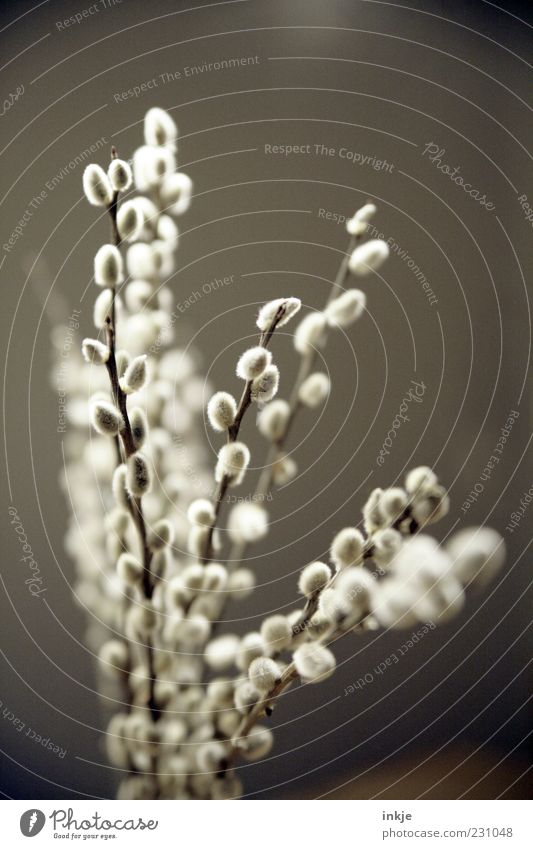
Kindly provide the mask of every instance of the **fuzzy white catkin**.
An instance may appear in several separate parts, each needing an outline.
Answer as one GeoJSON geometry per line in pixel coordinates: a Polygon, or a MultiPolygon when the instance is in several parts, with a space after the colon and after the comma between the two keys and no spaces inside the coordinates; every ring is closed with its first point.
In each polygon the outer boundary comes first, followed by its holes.
{"type": "Polygon", "coordinates": [[[127,470],[125,464],[120,464],[115,470],[112,480],[112,489],[116,504],[128,511],[130,505],[126,479],[127,479],[127,470]]]}
{"type": "Polygon", "coordinates": [[[172,215],[180,215],[187,211],[190,205],[193,188],[193,184],[190,178],[182,172],[177,172],[166,177],[161,187],[161,198],[166,211],[172,215]]]}
{"type": "Polygon", "coordinates": [[[310,375],[304,381],[299,388],[298,397],[300,403],[309,408],[315,408],[321,405],[329,395],[331,387],[329,377],[325,374],[321,372],[315,372],[310,375]]]}
{"type": "Polygon", "coordinates": [[[208,643],[206,647],[205,654],[206,663],[211,669],[221,671],[234,664],[241,639],[235,635],[229,634],[217,638],[208,643]]]}
{"type": "Polygon", "coordinates": [[[203,526],[209,526],[215,521],[215,511],[213,503],[207,499],[202,498],[194,500],[189,506],[187,513],[188,520],[192,525],[203,526]]]}
{"type": "Polygon", "coordinates": [[[274,739],[273,735],[270,729],[262,726],[255,726],[247,736],[240,751],[244,759],[249,761],[263,759],[271,750],[273,745],[274,739]]]}
{"type": "Polygon", "coordinates": [[[149,280],[155,276],[156,272],[156,268],[153,251],[149,244],[143,242],[139,242],[129,246],[126,256],[126,263],[128,272],[132,278],[149,280]]]}
{"type": "Polygon", "coordinates": [[[267,404],[260,412],[257,419],[257,425],[260,433],[268,439],[274,442],[279,441],[284,435],[287,424],[290,414],[290,406],[285,400],[277,399],[267,404]]]}
{"type": "Polygon", "coordinates": [[[130,493],[134,496],[138,497],[149,491],[151,487],[151,473],[146,459],[141,452],[136,452],[128,458],[127,465],[127,486],[130,493]]]}
{"type": "Polygon", "coordinates": [[[138,238],[144,222],[141,210],[135,200],[130,200],[120,205],[117,214],[117,227],[120,237],[127,242],[133,242],[138,238]]]}
{"type": "Polygon", "coordinates": [[[373,239],[361,245],[354,250],[350,257],[349,264],[349,268],[352,273],[357,276],[367,276],[372,270],[378,270],[388,257],[390,252],[387,244],[383,240],[377,239],[373,239]]]}
{"type": "Polygon", "coordinates": [[[263,538],[267,534],[268,528],[268,514],[264,507],[258,504],[252,503],[242,503],[236,505],[231,511],[228,522],[228,534],[233,542],[244,542],[248,543],[255,542],[263,538]]]}
{"type": "Polygon", "coordinates": [[[311,312],[299,324],[294,335],[294,347],[301,355],[309,353],[322,345],[324,341],[324,334],[327,324],[327,319],[324,313],[320,312],[311,312]]]}
{"type": "Polygon", "coordinates": [[[124,277],[123,270],[123,263],[121,255],[117,247],[111,244],[105,244],[100,247],[95,256],[94,261],[94,275],[96,284],[103,287],[116,287],[122,282],[124,277]]]}
{"type": "Polygon", "coordinates": [[[100,365],[104,364],[108,361],[110,354],[110,350],[106,345],[95,339],[85,338],[82,343],[82,353],[86,362],[100,365]]]}
{"type": "Polygon", "coordinates": [[[104,170],[98,164],[91,164],[84,169],[83,178],[83,188],[86,196],[89,203],[95,206],[107,206],[112,202],[113,196],[113,190],[108,177],[104,170]]]}
{"type": "Polygon", "coordinates": [[[278,458],[273,465],[272,470],[272,481],[277,486],[284,486],[294,479],[297,475],[298,469],[297,465],[293,458],[287,455],[283,455],[278,458]]]}
{"type": "Polygon", "coordinates": [[[214,430],[220,432],[229,428],[234,422],[237,411],[237,405],[233,396],[226,392],[216,392],[208,402],[207,411],[209,421],[214,430]]]}
{"type": "Polygon", "coordinates": [[[202,588],[204,592],[215,593],[222,592],[225,588],[227,583],[228,575],[226,568],[221,563],[209,563],[204,569],[202,588]]]}
{"type": "Polygon", "coordinates": [[[155,146],[172,145],[175,143],[178,135],[178,129],[176,124],[170,114],[165,110],[159,107],[152,107],[147,112],[144,119],[144,136],[146,144],[155,146]]]}
{"type": "Polygon", "coordinates": [[[346,226],[347,231],[350,235],[357,236],[365,232],[367,223],[373,218],[377,211],[376,205],[372,203],[367,203],[357,211],[352,218],[347,221],[346,226]]]}
{"type": "Polygon", "coordinates": [[[117,158],[112,160],[108,168],[107,175],[114,191],[118,192],[127,190],[132,185],[132,173],[130,165],[125,161],[117,158]]]}
{"type": "Polygon", "coordinates": [[[220,449],[217,463],[215,471],[215,481],[220,482],[223,477],[228,477],[233,484],[236,485],[241,482],[244,474],[250,462],[250,454],[249,450],[245,444],[241,442],[233,442],[225,445],[220,449]]]}
{"type": "Polygon", "coordinates": [[[250,632],[242,638],[237,655],[236,663],[239,670],[246,673],[252,661],[264,655],[265,649],[260,632],[250,632]]]}
{"type": "Polygon", "coordinates": [[[348,527],[337,533],[333,540],[331,547],[331,558],[337,569],[340,570],[347,567],[357,565],[361,563],[363,559],[364,543],[364,537],[358,529],[348,527]]]}
{"type": "Polygon", "coordinates": [[[281,679],[281,672],[277,663],[269,657],[260,657],[253,660],[249,667],[248,674],[250,682],[262,693],[268,693],[281,679]]]}
{"type": "Polygon", "coordinates": [[[149,302],[153,295],[153,288],[149,282],[142,280],[132,280],[126,287],[124,291],[124,299],[129,310],[133,313],[140,312],[149,302]]]}
{"type": "Polygon", "coordinates": [[[104,289],[98,296],[95,301],[93,311],[93,320],[96,328],[101,330],[106,327],[108,318],[110,318],[111,314],[114,295],[113,291],[110,289],[104,289]]]}
{"type": "Polygon", "coordinates": [[[275,614],[265,619],[261,626],[260,632],[266,651],[271,654],[284,650],[290,646],[292,639],[292,630],[287,617],[280,614],[275,614]]]}
{"type": "Polygon", "coordinates": [[[362,291],[355,289],[351,289],[346,291],[341,295],[329,303],[325,310],[326,317],[330,325],[345,328],[349,326],[362,316],[366,306],[366,296],[362,291]]]}
{"type": "Polygon", "coordinates": [[[305,643],[296,649],[293,657],[296,669],[302,680],[308,683],[318,683],[328,678],[335,671],[336,665],[335,655],[326,647],[316,643],[305,643]]]}
{"type": "Polygon", "coordinates": [[[150,536],[150,547],[157,550],[173,544],[174,539],[174,531],[173,527],[168,520],[162,519],[156,522],[152,528],[150,536]]]}
{"type": "Polygon", "coordinates": [[[303,569],[299,579],[298,586],[301,593],[308,598],[312,597],[322,590],[327,584],[331,578],[331,571],[328,565],[320,561],[316,561],[309,564],[303,569]]]}
{"type": "Polygon", "coordinates": [[[500,534],[490,528],[482,527],[472,527],[463,529],[453,536],[446,547],[453,560],[452,570],[455,576],[464,584],[472,585],[477,589],[482,589],[490,583],[501,568],[505,558],[505,544],[500,534]]]}
{"type": "Polygon", "coordinates": [[[354,567],[350,567],[341,572],[335,583],[335,589],[350,608],[352,613],[361,617],[367,615],[370,609],[371,600],[372,594],[376,585],[376,580],[370,572],[364,568],[354,567]]]}
{"type": "Polygon", "coordinates": [[[125,552],[121,554],[117,562],[117,572],[121,580],[127,585],[132,586],[138,583],[142,576],[142,567],[139,561],[130,554],[125,552]]]}
{"type": "Polygon", "coordinates": [[[266,368],[270,365],[272,358],[271,352],[267,349],[261,346],[256,346],[249,349],[242,354],[237,363],[236,372],[237,376],[247,381],[252,380],[262,375],[266,368]]]}
{"type": "Polygon", "coordinates": [[[243,567],[232,572],[229,577],[227,588],[232,598],[238,600],[243,600],[249,596],[253,591],[255,584],[255,577],[253,572],[249,569],[243,567]]]}
{"type": "Polygon", "coordinates": [[[399,487],[392,487],[383,491],[379,503],[380,510],[387,521],[392,522],[396,521],[403,514],[408,502],[408,497],[404,490],[399,487]]]}
{"type": "Polygon", "coordinates": [[[148,427],[146,416],[143,410],[139,407],[134,407],[129,413],[129,419],[134,443],[137,450],[142,447],[147,437],[148,427]]]}
{"type": "Polygon", "coordinates": [[[116,351],[115,358],[116,359],[117,373],[119,377],[122,377],[125,371],[131,360],[130,356],[128,352],[122,349],[116,351]]]}
{"type": "Polygon", "coordinates": [[[265,370],[260,377],[253,380],[251,387],[251,399],[261,405],[271,400],[277,394],[279,383],[279,371],[276,365],[270,364],[265,370]]]}
{"type": "Polygon", "coordinates": [[[250,708],[260,700],[261,694],[259,690],[248,679],[239,683],[235,690],[234,699],[235,706],[240,713],[246,714],[250,708]]]}
{"type": "Polygon", "coordinates": [[[142,355],[135,358],[130,362],[125,371],[123,376],[120,380],[120,387],[125,394],[131,394],[144,388],[147,378],[147,359],[146,355],[142,355]]]}
{"type": "Polygon", "coordinates": [[[436,484],[437,482],[437,476],[429,466],[421,466],[410,470],[405,479],[405,487],[408,493],[411,495],[424,490],[436,484]]]}
{"type": "Polygon", "coordinates": [[[93,425],[98,432],[104,435],[113,436],[118,434],[121,429],[123,422],[122,416],[113,404],[105,401],[99,401],[91,404],[91,420],[93,425]]]}
{"type": "Polygon", "coordinates": [[[174,248],[177,248],[179,237],[179,231],[178,227],[174,221],[169,215],[164,214],[159,216],[157,223],[157,235],[159,239],[165,241],[174,248]]]}
{"type": "Polygon", "coordinates": [[[277,314],[280,313],[280,317],[277,322],[276,326],[280,328],[287,324],[298,311],[301,307],[301,302],[299,298],[290,297],[288,298],[279,298],[271,301],[266,304],[260,309],[256,324],[262,332],[269,330],[277,314]]]}
{"type": "Polygon", "coordinates": [[[109,675],[115,676],[124,672],[129,666],[127,643],[117,639],[106,641],[101,647],[98,658],[104,672],[109,675]]]}
{"type": "Polygon", "coordinates": [[[321,592],[319,599],[319,612],[328,622],[336,625],[344,619],[350,612],[350,607],[338,592],[332,587],[328,587],[321,592]]]}

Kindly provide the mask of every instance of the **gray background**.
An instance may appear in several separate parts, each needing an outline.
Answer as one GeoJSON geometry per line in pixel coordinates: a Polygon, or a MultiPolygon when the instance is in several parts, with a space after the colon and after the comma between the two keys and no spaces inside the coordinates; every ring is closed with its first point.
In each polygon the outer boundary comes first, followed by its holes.
{"type": "MultiPolygon", "coordinates": [[[[369,487],[394,483],[415,463],[433,464],[453,498],[451,514],[434,532],[443,538],[454,525],[488,522],[506,535],[510,554],[499,583],[469,603],[458,620],[428,635],[398,663],[356,694],[345,696],[344,689],[397,650],[409,633],[395,632],[342,641],[339,672],[326,684],[289,693],[273,716],[277,742],[270,760],[243,768],[248,792],[263,798],[316,795],[359,776],[354,795],[369,796],[398,779],[389,796],[460,794],[443,780],[455,763],[480,762],[480,776],[496,766],[486,782],[465,784],[468,795],[526,794],[522,779],[508,789],[529,766],[531,623],[530,513],[511,535],[505,528],[533,479],[528,447],[530,436],[529,378],[530,318],[527,290],[530,227],[517,200],[525,192],[531,199],[529,21],[526,4],[412,0],[407,4],[337,0],[260,0],[224,3],[122,1],[62,31],[55,23],[91,5],[86,2],[4,3],[0,20],[3,42],[2,96],[24,84],[24,94],[2,117],[2,245],[36,193],[75,156],[103,135],[126,156],[140,143],[143,114],[153,104],[170,109],[180,128],[180,165],[194,178],[195,199],[184,220],[177,272],[170,283],[178,303],[213,278],[234,274],[236,282],[203,298],[177,324],[183,339],[195,331],[214,385],[238,391],[231,369],[259,302],[287,292],[315,309],[322,306],[347,242],[342,225],[320,218],[320,208],[349,215],[370,196],[379,202],[378,228],[411,256],[430,282],[439,302],[431,307],[413,273],[398,256],[362,285],[368,296],[368,315],[346,334],[334,337],[323,355],[333,381],[333,394],[317,429],[303,417],[294,431],[302,477],[275,498],[275,532],[253,551],[253,565],[264,582],[262,591],[227,615],[253,628],[266,612],[296,603],[295,573],[304,562],[324,556],[334,530],[357,520],[369,487]],[[264,154],[268,144],[320,144],[388,160],[395,167],[379,171],[335,156],[264,154]],[[375,459],[412,377],[428,387],[381,469],[375,459]],[[500,463],[467,515],[460,508],[481,474],[510,412],[521,412],[500,463]],[[421,154],[430,141],[445,149],[444,159],[496,205],[487,212],[421,154]],[[158,75],[206,62],[257,55],[258,63],[162,83],[158,75]],[[154,78],[160,86],[118,104],[113,95],[154,78]],[[422,784],[411,784],[415,768],[432,768],[422,784]]],[[[103,720],[90,657],[83,647],[84,620],[69,596],[72,567],[62,547],[66,509],[56,481],[62,455],[55,394],[50,385],[50,319],[41,306],[47,293],[60,321],[74,308],[83,310],[79,341],[91,328],[91,305],[84,295],[95,247],[107,231],[81,197],[81,167],[69,174],[34,213],[12,252],[1,251],[3,353],[5,361],[5,454],[11,486],[3,498],[2,708],[67,750],[64,760],[41,748],[2,716],[3,793],[16,798],[107,796],[114,794],[114,775],[98,749],[103,720]],[[7,509],[15,504],[46,580],[48,608],[29,595],[7,509]]],[[[295,362],[289,336],[275,342],[284,393],[291,385],[295,362]]],[[[258,457],[263,447],[248,419],[247,436],[258,457]]]]}

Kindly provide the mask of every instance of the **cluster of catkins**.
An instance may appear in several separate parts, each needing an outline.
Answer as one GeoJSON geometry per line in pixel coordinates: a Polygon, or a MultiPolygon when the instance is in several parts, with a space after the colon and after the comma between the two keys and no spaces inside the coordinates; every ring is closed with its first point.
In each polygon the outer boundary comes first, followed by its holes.
{"type": "Polygon", "coordinates": [[[208,422],[225,440],[218,451],[213,480],[206,474],[205,454],[195,440],[195,419],[203,410],[203,385],[188,353],[167,347],[172,343],[171,294],[164,282],[172,273],[178,233],[174,218],[187,210],[193,190],[189,178],[176,170],[177,129],[169,113],[150,108],[144,122],[145,144],[134,153],[132,165],[114,156],[107,172],[93,164],[83,174],[87,199],[109,214],[113,239],[95,253],[94,280],[101,289],[93,309],[97,336],[83,341],[86,370],[69,397],[70,422],[78,427],[68,434],[65,484],[74,509],[67,540],[78,571],[77,597],[99,623],[90,645],[98,647],[101,672],[118,686],[120,709],[111,719],[105,738],[111,765],[121,771],[120,798],[237,798],[244,792],[238,774],[238,759],[259,760],[268,755],[274,740],[267,723],[278,695],[296,679],[305,684],[322,681],[335,671],[335,657],[329,645],[347,632],[441,621],[462,608],[465,586],[485,583],[503,562],[503,542],[497,533],[485,528],[463,530],[442,547],[421,531],[448,512],[448,495],[431,468],[419,467],[408,473],[403,486],[374,490],[363,509],[362,526],[344,528],[332,539],[330,561],[305,564],[297,585],[303,601],[292,613],[267,616],[258,630],[244,635],[216,633],[228,599],[239,600],[253,592],[255,579],[244,558],[247,547],[267,535],[270,517],[260,496],[296,476],[296,462],[286,448],[290,429],[300,408],[312,410],[325,403],[331,390],[328,375],[314,369],[315,355],[336,328],[348,328],[365,313],[365,293],[344,285],[351,277],[363,277],[376,271],[389,255],[385,242],[363,239],[376,207],[365,204],[347,224],[350,246],[326,306],[295,319],[302,305],[296,297],[282,297],[263,305],[257,318],[258,343],[242,353],[236,365],[236,379],[242,384],[239,400],[226,390],[215,391],[207,405],[208,422]],[[253,498],[234,505],[222,523],[228,489],[244,485],[251,453],[240,432],[249,407],[270,448],[253,498]],[[288,400],[277,397],[281,374],[272,354],[276,330],[290,323],[300,368],[288,400]],[[92,436],[86,444],[87,419],[80,406],[88,394],[92,436]],[[120,202],[133,185],[138,194],[120,202]],[[108,628],[108,638],[101,643],[101,626],[108,628]]]}

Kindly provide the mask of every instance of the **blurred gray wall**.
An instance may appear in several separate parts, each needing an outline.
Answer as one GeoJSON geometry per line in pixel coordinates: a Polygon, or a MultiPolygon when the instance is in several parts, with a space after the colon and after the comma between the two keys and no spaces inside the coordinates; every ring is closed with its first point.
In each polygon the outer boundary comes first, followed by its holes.
{"type": "MultiPolygon", "coordinates": [[[[410,633],[396,632],[346,639],[339,645],[340,669],[331,681],[284,696],[273,719],[278,742],[269,761],[244,767],[248,791],[261,798],[293,796],[393,763],[400,753],[418,757],[462,742],[526,754],[530,730],[531,582],[530,531],[533,506],[512,533],[505,529],[533,480],[530,458],[529,363],[531,325],[528,295],[531,225],[524,204],[532,202],[528,4],[415,0],[408,4],[338,0],[255,0],[215,3],[110,1],[68,28],[59,22],[90,7],[82,2],[5,3],[0,14],[3,42],[2,97],[24,90],[2,114],[2,246],[29,209],[22,233],[10,250],[1,249],[5,451],[10,480],[3,499],[2,792],[16,798],[106,796],[114,793],[114,775],[98,748],[103,715],[95,695],[92,663],[83,646],[84,621],[71,599],[72,566],[62,547],[67,511],[56,481],[62,461],[56,397],[50,386],[50,320],[43,308],[43,292],[64,321],[72,309],[82,310],[78,341],[91,329],[91,300],[85,295],[94,248],[107,232],[81,196],[81,168],[72,170],[50,191],[45,185],[90,144],[106,139],[97,161],[105,164],[111,142],[126,156],[140,143],[143,113],[152,105],[169,108],[180,126],[179,160],[196,184],[193,207],[183,220],[178,269],[171,282],[177,303],[212,279],[234,275],[234,282],[199,300],[183,317],[183,339],[194,329],[214,385],[231,389],[233,360],[252,327],[256,304],[279,294],[297,295],[310,308],[322,306],[347,243],[343,226],[325,212],[348,216],[370,196],[380,204],[376,228],[399,246],[380,275],[363,280],[369,314],[348,332],[334,337],[323,355],[333,381],[333,393],[318,427],[302,417],[294,431],[302,477],[275,497],[276,534],[254,550],[254,566],[264,583],[262,591],[227,615],[253,628],[266,612],[296,603],[295,573],[304,562],[325,556],[333,531],[357,520],[368,489],[397,482],[414,463],[433,464],[453,498],[451,514],[434,532],[444,538],[451,528],[487,522],[505,534],[510,555],[498,585],[469,603],[459,619],[431,633],[372,683],[347,696],[344,690],[397,651],[410,633]],[[21,550],[10,523],[9,506],[17,509],[46,584],[49,609],[29,595],[21,550]],[[413,407],[382,467],[375,460],[412,379],[426,384],[422,403],[413,407]],[[463,512],[512,410],[519,412],[500,461],[469,511],[463,512]],[[433,143],[479,195],[469,196],[423,152],[433,143]],[[246,56],[248,64],[189,75],[184,69],[246,56]],[[61,758],[26,733],[29,728],[67,751],[61,758]],[[270,152],[273,145],[301,145],[305,152],[288,155],[270,152]],[[430,301],[412,265],[419,266],[437,300],[430,301]],[[138,97],[121,94],[144,84],[138,97]],[[27,270],[40,258],[30,281],[27,270]]],[[[285,393],[296,370],[289,335],[275,343],[285,393]]],[[[247,435],[257,453],[263,448],[248,422],[247,435]]]]}

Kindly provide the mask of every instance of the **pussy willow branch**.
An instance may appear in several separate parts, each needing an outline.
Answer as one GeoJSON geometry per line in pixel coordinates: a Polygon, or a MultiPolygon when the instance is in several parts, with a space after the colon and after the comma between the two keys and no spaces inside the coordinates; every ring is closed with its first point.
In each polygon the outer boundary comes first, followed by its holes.
{"type": "MultiPolygon", "coordinates": [[[[240,745],[260,719],[272,713],[272,702],[288,688],[299,676],[293,660],[284,670],[280,679],[269,692],[265,695],[243,716],[239,725],[231,740],[231,748],[225,760],[225,769],[229,769],[237,758],[240,752],[240,745]]],[[[364,630],[364,621],[359,616],[350,619],[338,627],[333,628],[322,637],[315,641],[318,645],[328,646],[355,629],[364,630]]]]}
{"type": "MultiPolygon", "coordinates": [[[[120,387],[115,355],[116,327],[116,288],[112,287],[111,309],[106,321],[106,332],[107,342],[110,353],[106,364],[111,386],[112,394],[122,416],[124,426],[120,433],[120,442],[116,441],[117,452],[122,462],[122,452],[126,460],[136,451],[127,408],[127,397],[120,387]]],[[[143,591],[146,598],[151,599],[154,590],[150,568],[152,555],[148,543],[141,497],[131,497],[129,501],[130,512],[138,532],[142,552],[143,568],[143,591]]],[[[154,722],[161,716],[154,697],[155,679],[153,649],[150,638],[145,637],[149,678],[149,691],[148,706],[154,722]]],[[[116,247],[120,249],[121,239],[117,224],[117,216],[119,192],[115,191],[107,210],[111,220],[112,241],[116,247]]],[[[117,156],[116,147],[112,147],[111,155],[114,160],[117,156]]]]}
{"type": "MultiPolygon", "coordinates": [[[[199,561],[205,565],[213,559],[213,535],[217,526],[222,506],[232,477],[224,474],[219,483],[214,496],[215,506],[215,513],[213,521],[209,527],[203,553],[199,561]]],[[[234,422],[227,430],[227,443],[237,442],[237,440],[244,415],[252,403],[252,390],[253,380],[248,380],[245,385],[237,410],[234,422]]],[[[261,334],[258,345],[266,349],[278,324],[285,312],[285,306],[281,303],[268,329],[261,334]]]]}

